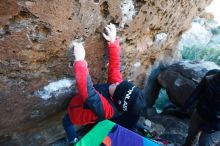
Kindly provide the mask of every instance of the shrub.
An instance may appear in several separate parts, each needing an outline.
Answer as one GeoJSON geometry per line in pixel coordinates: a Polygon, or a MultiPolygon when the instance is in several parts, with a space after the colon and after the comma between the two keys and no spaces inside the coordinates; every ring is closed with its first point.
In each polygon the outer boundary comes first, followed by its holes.
{"type": "Polygon", "coordinates": [[[219,65],[220,65],[220,49],[218,48],[211,48],[199,49],[195,48],[183,47],[182,51],[181,49],[182,58],[188,60],[198,60],[196,61],[200,60],[211,61],[219,65]]]}

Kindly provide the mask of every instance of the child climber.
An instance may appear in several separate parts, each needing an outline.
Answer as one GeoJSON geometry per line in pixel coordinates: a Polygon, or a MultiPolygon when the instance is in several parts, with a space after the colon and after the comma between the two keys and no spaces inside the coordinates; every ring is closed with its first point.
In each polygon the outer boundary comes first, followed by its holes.
{"type": "Polygon", "coordinates": [[[79,43],[73,43],[75,60],[74,67],[76,83],[78,90],[78,94],[73,97],[70,102],[67,110],[67,114],[63,120],[63,125],[68,137],[70,143],[76,143],[78,139],[73,125],[84,125],[93,124],[99,121],[106,119],[110,119],[115,122],[125,127],[130,129],[134,127],[139,118],[140,112],[145,106],[145,100],[143,96],[142,91],[132,83],[126,80],[122,81],[122,76],[120,70],[120,50],[119,41],[116,37],[116,29],[115,25],[111,24],[105,27],[107,33],[103,33],[103,36],[108,42],[109,63],[108,68],[108,82],[104,84],[93,85],[91,78],[88,71],[87,64],[85,57],[85,51],[83,46],[79,43]]]}

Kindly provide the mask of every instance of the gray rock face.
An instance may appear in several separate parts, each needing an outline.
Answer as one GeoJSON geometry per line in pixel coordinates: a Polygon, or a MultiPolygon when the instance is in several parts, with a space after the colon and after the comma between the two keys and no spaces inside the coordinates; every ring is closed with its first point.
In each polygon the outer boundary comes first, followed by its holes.
{"type": "Polygon", "coordinates": [[[211,39],[213,35],[212,36],[211,30],[208,30],[205,25],[208,25],[205,23],[207,23],[205,19],[202,19],[196,18],[200,20],[194,20],[193,24],[192,22],[192,27],[187,32],[182,35],[182,38],[179,44],[181,46],[179,46],[182,50],[182,47],[195,48],[202,48],[208,44],[211,39]]]}
{"type": "Polygon", "coordinates": [[[199,50],[201,50],[207,48],[219,48],[220,42],[220,38],[219,40],[220,34],[220,30],[218,27],[219,24],[213,20],[207,20],[203,18],[198,17],[196,18],[195,18],[190,29],[185,33],[183,34],[181,39],[178,45],[179,49],[188,48],[196,48],[199,50]]]}
{"type": "Polygon", "coordinates": [[[158,81],[161,86],[166,89],[167,92],[170,100],[175,104],[178,106],[182,106],[186,100],[201,80],[204,75],[210,70],[215,69],[220,69],[220,67],[215,64],[216,63],[211,62],[207,62],[201,61],[202,62],[190,61],[182,61],[172,65],[160,73],[158,77],[158,81]]]}

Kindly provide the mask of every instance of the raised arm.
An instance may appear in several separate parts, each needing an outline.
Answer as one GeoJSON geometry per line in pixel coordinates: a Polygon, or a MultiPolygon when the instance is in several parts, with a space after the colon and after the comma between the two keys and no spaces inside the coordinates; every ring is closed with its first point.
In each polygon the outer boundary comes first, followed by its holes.
{"type": "MultiPolygon", "coordinates": [[[[98,92],[97,92],[93,86],[93,84],[91,78],[89,74],[86,60],[84,60],[85,56],[85,51],[83,46],[81,45],[83,44],[76,43],[74,44],[73,45],[74,49],[74,53],[75,59],[74,67],[76,82],[78,90],[78,93],[84,104],[85,108],[90,109],[97,115],[99,119],[107,119],[112,118],[113,114],[114,114],[114,110],[108,101],[98,92]]],[[[84,117],[84,115],[81,115],[81,117],[84,117]]],[[[82,111],[84,110],[83,108],[82,111]]]]}
{"type": "Polygon", "coordinates": [[[108,41],[108,49],[109,57],[108,74],[108,83],[112,84],[113,83],[121,82],[122,80],[122,76],[120,70],[120,50],[119,39],[116,39],[116,29],[115,25],[111,24],[109,26],[108,24],[106,28],[105,26],[106,32],[107,33],[103,33],[104,38],[108,41]]]}
{"type": "Polygon", "coordinates": [[[88,96],[88,90],[87,79],[89,75],[87,66],[87,62],[83,59],[85,59],[85,51],[83,45],[81,43],[73,42],[70,46],[74,48],[74,52],[73,52],[75,57],[74,68],[75,75],[76,81],[76,83],[80,97],[81,97],[84,103],[88,96]]]}

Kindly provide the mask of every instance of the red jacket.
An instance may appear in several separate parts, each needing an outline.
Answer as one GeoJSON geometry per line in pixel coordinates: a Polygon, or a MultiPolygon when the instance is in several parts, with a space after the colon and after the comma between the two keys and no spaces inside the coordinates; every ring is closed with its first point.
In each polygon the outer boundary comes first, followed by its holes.
{"type": "MultiPolygon", "coordinates": [[[[110,97],[102,96],[106,94],[104,93],[98,92],[95,87],[94,87],[90,76],[88,70],[87,66],[87,62],[84,60],[80,60],[82,61],[76,61],[74,65],[75,76],[76,80],[76,84],[78,88],[78,94],[72,98],[69,104],[68,109],[68,114],[73,124],[82,125],[84,125],[97,122],[98,120],[109,119],[113,118],[114,117],[119,113],[110,97]]],[[[112,43],[108,43],[109,62],[108,71],[108,84],[110,84],[118,82],[122,82],[122,76],[120,72],[120,51],[119,40],[116,40],[116,41],[112,43]]],[[[108,88],[104,91],[108,92],[108,88]]]]}

